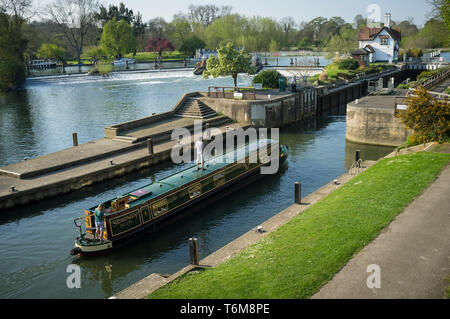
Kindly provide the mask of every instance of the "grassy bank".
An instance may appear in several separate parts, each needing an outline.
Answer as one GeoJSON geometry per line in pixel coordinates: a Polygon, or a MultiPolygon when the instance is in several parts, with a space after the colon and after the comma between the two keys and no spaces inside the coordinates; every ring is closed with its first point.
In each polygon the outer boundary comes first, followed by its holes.
{"type": "Polygon", "coordinates": [[[425,152],[384,159],[364,172],[269,235],[259,242],[249,247],[216,268],[202,270],[193,275],[189,273],[170,284],[153,293],[149,298],[180,298],[184,299],[201,298],[309,298],[348,262],[350,258],[377,236],[382,229],[434,180],[443,167],[450,162],[450,154],[431,153],[425,152]]]}

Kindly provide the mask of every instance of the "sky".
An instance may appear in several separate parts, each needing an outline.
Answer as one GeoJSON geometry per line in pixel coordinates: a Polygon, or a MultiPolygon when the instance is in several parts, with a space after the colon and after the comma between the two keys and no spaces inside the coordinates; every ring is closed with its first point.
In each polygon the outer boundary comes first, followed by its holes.
{"type": "MultiPolygon", "coordinates": [[[[138,10],[143,16],[143,20],[147,21],[155,17],[163,17],[167,21],[171,21],[174,14],[181,12],[187,13],[189,5],[197,5],[214,4],[219,7],[224,5],[233,6],[232,13],[236,13],[247,16],[252,16],[256,15],[278,19],[288,16],[292,16],[297,23],[304,21],[308,22],[314,18],[320,16],[329,18],[333,16],[339,16],[348,22],[353,22],[354,18],[357,14],[362,14],[365,18],[377,11],[380,11],[381,22],[384,22],[384,16],[386,12],[390,12],[393,20],[398,22],[412,18],[418,26],[423,26],[427,20],[427,14],[430,10],[428,3],[424,0],[321,0],[284,0],[282,1],[254,0],[168,0],[164,1],[158,0],[98,0],[106,7],[112,4],[118,6],[121,1],[136,13],[138,10]],[[367,11],[371,4],[380,9],[367,11]]],[[[51,0],[39,1],[39,5],[51,2],[51,0]]]]}

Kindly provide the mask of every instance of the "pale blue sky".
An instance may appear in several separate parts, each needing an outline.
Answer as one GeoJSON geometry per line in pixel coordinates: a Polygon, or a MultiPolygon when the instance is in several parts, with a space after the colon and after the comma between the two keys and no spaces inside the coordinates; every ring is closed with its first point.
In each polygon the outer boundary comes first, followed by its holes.
{"type": "MultiPolygon", "coordinates": [[[[203,4],[214,4],[218,6],[228,5],[233,7],[233,13],[238,13],[247,16],[257,15],[279,19],[286,16],[292,16],[297,23],[304,21],[309,21],[314,18],[320,16],[326,17],[339,16],[349,22],[353,22],[353,18],[358,14],[362,14],[365,18],[370,15],[366,10],[369,5],[374,4],[378,5],[381,10],[382,21],[384,21],[384,13],[390,12],[394,21],[401,21],[412,17],[417,25],[423,25],[427,19],[427,15],[430,10],[429,6],[425,0],[312,0],[284,0],[280,1],[256,0],[160,0],[100,0],[106,7],[110,4],[118,5],[121,1],[129,8],[141,12],[145,21],[158,16],[162,16],[169,22],[175,13],[181,12],[186,12],[190,4],[198,5],[203,4]]],[[[46,0],[38,3],[47,2],[51,2],[51,0],[46,0]]]]}

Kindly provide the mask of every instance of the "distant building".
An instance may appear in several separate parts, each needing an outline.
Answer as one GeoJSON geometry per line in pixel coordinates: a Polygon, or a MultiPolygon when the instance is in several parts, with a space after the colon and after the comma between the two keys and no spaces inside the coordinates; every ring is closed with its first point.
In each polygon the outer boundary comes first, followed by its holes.
{"type": "Polygon", "coordinates": [[[391,27],[391,14],[386,12],[385,19],[385,25],[381,28],[364,27],[360,29],[359,38],[359,49],[353,52],[352,51],[352,56],[359,62],[361,66],[376,62],[387,62],[391,63],[399,59],[399,48],[401,37],[401,33],[399,29],[395,29],[391,27]]]}

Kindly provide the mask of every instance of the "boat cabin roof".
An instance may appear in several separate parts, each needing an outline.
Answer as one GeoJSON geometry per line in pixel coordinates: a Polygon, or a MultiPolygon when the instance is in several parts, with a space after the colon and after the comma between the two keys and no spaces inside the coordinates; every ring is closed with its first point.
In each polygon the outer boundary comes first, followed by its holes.
{"type": "MultiPolygon", "coordinates": [[[[264,139],[245,145],[241,146],[230,152],[217,156],[205,161],[205,170],[197,170],[196,165],[190,167],[167,177],[118,197],[117,199],[130,196],[127,204],[131,207],[135,207],[161,195],[171,191],[227,166],[230,164],[242,159],[255,152],[259,149],[273,143],[278,143],[278,141],[268,139],[264,139]],[[235,155],[235,161],[226,160],[231,154],[235,155]]],[[[90,209],[93,211],[96,207],[90,209]]]]}

